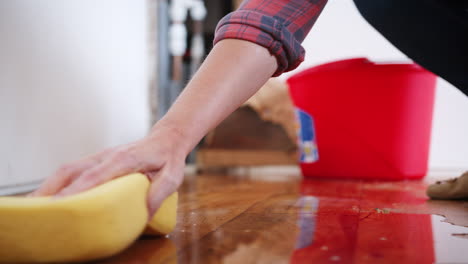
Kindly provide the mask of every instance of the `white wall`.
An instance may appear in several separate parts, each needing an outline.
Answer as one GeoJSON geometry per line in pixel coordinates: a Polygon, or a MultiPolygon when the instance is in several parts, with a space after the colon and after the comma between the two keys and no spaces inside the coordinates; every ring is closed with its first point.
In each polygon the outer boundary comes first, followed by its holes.
{"type": "Polygon", "coordinates": [[[61,163],[72,160],[106,147],[131,141],[145,135],[149,124],[148,90],[146,31],[147,12],[145,0],[77,0],[73,1],[51,0],[32,1],[24,0],[1,0],[0,8],[0,186],[43,178],[51,174],[61,163]]]}
{"type": "MultiPolygon", "coordinates": [[[[303,69],[319,64],[339,59],[364,56],[376,61],[408,61],[407,57],[394,47],[362,18],[351,0],[330,0],[312,31],[305,40],[303,44],[306,50],[306,58],[304,63],[296,70],[283,76],[285,78],[303,69]]],[[[468,98],[452,86],[443,80],[438,81],[434,118],[434,124],[431,149],[430,162],[430,168],[468,168],[468,98]]]]}

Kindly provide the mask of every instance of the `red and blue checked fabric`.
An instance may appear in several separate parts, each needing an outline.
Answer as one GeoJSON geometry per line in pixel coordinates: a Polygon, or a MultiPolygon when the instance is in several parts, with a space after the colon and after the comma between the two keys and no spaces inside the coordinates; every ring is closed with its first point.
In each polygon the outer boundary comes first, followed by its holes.
{"type": "Polygon", "coordinates": [[[272,55],[276,56],[278,63],[278,68],[273,76],[278,76],[287,71],[295,69],[304,59],[305,51],[301,44],[304,39],[314,24],[326,4],[327,0],[244,0],[239,9],[227,15],[218,23],[215,35],[214,44],[224,39],[239,39],[249,41],[260,45],[268,49],[272,55]]]}

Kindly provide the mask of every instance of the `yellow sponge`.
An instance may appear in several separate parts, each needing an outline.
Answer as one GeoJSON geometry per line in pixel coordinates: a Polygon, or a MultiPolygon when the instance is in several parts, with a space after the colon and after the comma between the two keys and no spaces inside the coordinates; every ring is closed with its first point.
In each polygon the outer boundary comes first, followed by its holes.
{"type": "MultiPolygon", "coordinates": [[[[111,181],[79,194],[59,199],[55,199],[48,197],[0,197],[0,262],[57,262],[86,261],[110,256],[119,252],[126,248],[142,233],[145,228],[148,217],[146,198],[148,189],[150,184],[146,176],[139,174],[132,174],[111,181]]],[[[168,234],[175,228],[177,205],[177,192],[166,199],[147,227],[147,232],[153,234],[168,234]]]]}

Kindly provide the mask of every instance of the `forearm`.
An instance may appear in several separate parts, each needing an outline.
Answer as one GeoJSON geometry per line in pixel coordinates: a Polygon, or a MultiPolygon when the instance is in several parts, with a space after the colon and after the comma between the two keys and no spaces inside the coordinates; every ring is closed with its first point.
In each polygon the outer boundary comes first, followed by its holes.
{"type": "Polygon", "coordinates": [[[178,138],[177,143],[181,150],[187,153],[197,144],[206,133],[218,124],[249,98],[270,78],[277,68],[277,61],[266,48],[250,42],[232,39],[227,39],[217,43],[201,67],[165,116],[154,126],[153,131],[162,127],[171,129],[178,138]]]}

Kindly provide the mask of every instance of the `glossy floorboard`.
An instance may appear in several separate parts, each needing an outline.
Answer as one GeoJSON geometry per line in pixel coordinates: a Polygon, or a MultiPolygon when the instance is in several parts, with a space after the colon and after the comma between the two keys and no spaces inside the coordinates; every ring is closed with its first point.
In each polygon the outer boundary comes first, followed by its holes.
{"type": "Polygon", "coordinates": [[[319,180],[301,181],[297,175],[277,177],[272,181],[235,176],[219,175],[200,175],[187,178],[180,191],[179,217],[176,230],[167,238],[142,238],[126,251],[117,256],[96,263],[316,263],[468,263],[468,227],[468,207],[468,201],[428,201],[424,193],[426,183],[419,181],[395,182],[378,182],[319,180]],[[443,215],[456,226],[440,221],[445,218],[434,214],[443,215]]]}

